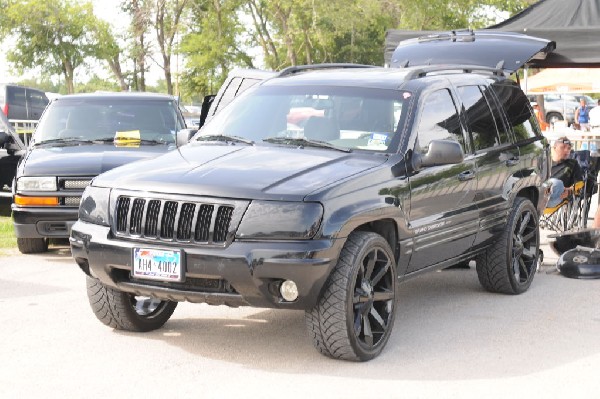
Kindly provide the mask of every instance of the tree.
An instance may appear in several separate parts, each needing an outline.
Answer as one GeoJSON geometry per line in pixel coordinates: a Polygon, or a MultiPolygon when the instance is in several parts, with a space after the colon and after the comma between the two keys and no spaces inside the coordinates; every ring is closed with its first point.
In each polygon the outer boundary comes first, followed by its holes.
{"type": "Polygon", "coordinates": [[[14,39],[14,48],[7,52],[7,60],[13,64],[20,71],[38,68],[44,73],[51,75],[63,74],[68,94],[74,92],[74,75],[76,68],[84,64],[87,57],[96,57],[98,50],[97,44],[94,40],[94,28],[99,23],[93,12],[91,3],[80,4],[62,0],[30,0],[28,1],[5,1],[2,5],[3,11],[0,15],[0,37],[3,39],[9,36],[14,39]]]}

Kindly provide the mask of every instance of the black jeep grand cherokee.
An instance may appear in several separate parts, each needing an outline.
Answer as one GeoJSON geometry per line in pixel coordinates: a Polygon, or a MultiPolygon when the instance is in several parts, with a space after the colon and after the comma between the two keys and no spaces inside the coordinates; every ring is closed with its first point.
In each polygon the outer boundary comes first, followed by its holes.
{"type": "Polygon", "coordinates": [[[98,176],[85,191],[71,238],[72,254],[87,276],[89,301],[95,314],[104,324],[121,330],[146,331],[159,328],[170,318],[178,301],[305,310],[308,329],[318,351],[339,359],[368,360],[378,355],[390,337],[395,315],[395,302],[398,281],[474,258],[480,282],[488,291],[515,294],[527,291],[536,272],[539,242],[538,215],[545,203],[540,187],[549,174],[548,146],[539,129],[527,99],[519,87],[496,69],[459,66],[382,68],[323,66],[293,67],[247,91],[222,110],[188,144],[158,158],[124,166],[98,176]]]}

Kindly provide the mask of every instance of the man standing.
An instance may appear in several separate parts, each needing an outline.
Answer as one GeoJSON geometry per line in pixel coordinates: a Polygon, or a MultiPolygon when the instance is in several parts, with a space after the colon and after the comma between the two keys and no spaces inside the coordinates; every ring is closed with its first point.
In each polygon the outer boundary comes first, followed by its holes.
{"type": "Polygon", "coordinates": [[[547,180],[550,185],[550,195],[546,207],[551,208],[555,207],[560,204],[563,200],[573,193],[575,183],[583,180],[583,174],[578,162],[574,159],[570,159],[571,146],[571,141],[566,137],[561,137],[554,142],[552,156],[552,163],[551,178],[547,180]]]}

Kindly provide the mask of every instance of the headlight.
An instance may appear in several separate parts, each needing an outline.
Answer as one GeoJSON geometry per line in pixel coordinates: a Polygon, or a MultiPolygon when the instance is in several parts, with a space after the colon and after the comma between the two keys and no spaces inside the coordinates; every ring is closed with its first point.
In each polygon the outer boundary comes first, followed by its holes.
{"type": "Polygon", "coordinates": [[[79,209],[79,219],[91,223],[107,226],[109,226],[109,203],[110,189],[98,187],[88,186],[83,193],[79,209]]]}
{"type": "Polygon", "coordinates": [[[236,238],[245,239],[310,239],[315,235],[320,225],[323,213],[322,205],[318,203],[288,202],[272,201],[253,201],[249,206],[241,222],[236,234],[236,238]]]}
{"type": "Polygon", "coordinates": [[[17,181],[17,192],[28,191],[57,191],[57,177],[20,177],[17,181]]]}

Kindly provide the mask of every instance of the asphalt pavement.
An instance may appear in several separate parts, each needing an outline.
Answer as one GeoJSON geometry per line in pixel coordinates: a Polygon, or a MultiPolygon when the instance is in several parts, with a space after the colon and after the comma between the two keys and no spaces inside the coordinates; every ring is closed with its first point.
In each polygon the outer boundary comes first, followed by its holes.
{"type": "Polygon", "coordinates": [[[301,398],[312,397],[343,398],[367,397],[388,398],[597,398],[600,388],[600,280],[571,280],[555,272],[554,265],[557,257],[547,246],[547,232],[542,233],[542,247],[546,255],[544,263],[527,292],[517,296],[491,294],[481,289],[474,268],[446,270],[429,274],[400,285],[396,321],[393,334],[382,355],[366,364],[327,359],[315,350],[305,331],[303,312],[181,303],[168,323],[160,330],[142,334],[114,331],[97,321],[88,305],[84,276],[70,257],[68,246],[55,243],[47,254],[24,256],[16,252],[0,258],[0,398],[42,398],[125,397],[164,398],[172,396],[210,398],[301,398]]]}

